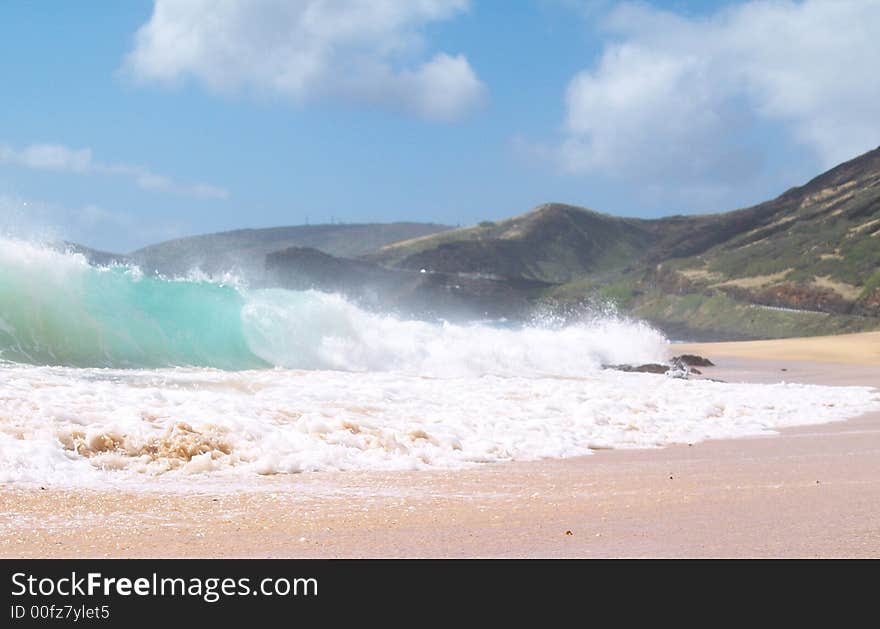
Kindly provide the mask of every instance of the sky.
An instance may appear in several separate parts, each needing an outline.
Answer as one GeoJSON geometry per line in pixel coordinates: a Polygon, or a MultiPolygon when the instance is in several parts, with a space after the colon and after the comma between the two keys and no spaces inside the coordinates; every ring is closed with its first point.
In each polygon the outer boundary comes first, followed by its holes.
{"type": "Polygon", "coordinates": [[[796,0],[612,2],[605,0],[143,0],[72,3],[7,0],[0,7],[0,232],[66,239],[119,253],[170,238],[229,229],[310,223],[416,221],[463,225],[519,214],[547,201],[565,202],[617,215],[646,217],[724,211],[767,200],[833,166],[880,145],[880,0],[796,0]]]}

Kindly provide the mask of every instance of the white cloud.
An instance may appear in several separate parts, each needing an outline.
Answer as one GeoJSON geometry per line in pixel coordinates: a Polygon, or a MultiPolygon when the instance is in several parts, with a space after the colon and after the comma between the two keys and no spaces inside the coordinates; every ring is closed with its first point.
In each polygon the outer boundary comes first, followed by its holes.
{"type": "Polygon", "coordinates": [[[487,90],[463,55],[454,56],[441,52],[425,60],[423,29],[428,23],[450,19],[468,9],[469,0],[156,0],[151,19],[136,32],[134,47],[125,62],[125,68],[138,80],[170,83],[194,77],[215,91],[230,92],[248,89],[256,92],[282,96],[298,104],[319,101],[336,101],[401,109],[429,119],[448,121],[459,119],[482,103],[487,90]]]}
{"type": "Polygon", "coordinates": [[[606,45],[597,65],[576,75],[567,87],[565,139],[556,153],[567,171],[629,177],[649,182],[690,183],[696,186],[732,186],[757,174],[769,139],[759,136],[766,129],[782,129],[782,137],[808,149],[826,168],[880,145],[880,72],[880,2],[859,0],[750,1],[723,9],[708,17],[687,18],[639,4],[622,5],[610,14],[605,24],[613,41],[606,45]]]}
{"type": "Polygon", "coordinates": [[[9,146],[0,144],[0,164],[6,163],[34,169],[79,174],[95,174],[127,178],[143,189],[160,191],[178,195],[204,199],[227,199],[230,193],[222,188],[202,183],[186,184],[179,183],[168,177],[156,174],[143,166],[127,164],[108,164],[93,160],[91,148],[75,149],[60,144],[33,144],[17,150],[9,146]]]}
{"type": "Polygon", "coordinates": [[[29,145],[17,154],[9,147],[4,153],[10,161],[16,161],[21,165],[31,168],[46,170],[63,171],[81,173],[88,172],[92,167],[92,158],[90,149],[75,150],[61,145],[41,144],[29,145]]]}

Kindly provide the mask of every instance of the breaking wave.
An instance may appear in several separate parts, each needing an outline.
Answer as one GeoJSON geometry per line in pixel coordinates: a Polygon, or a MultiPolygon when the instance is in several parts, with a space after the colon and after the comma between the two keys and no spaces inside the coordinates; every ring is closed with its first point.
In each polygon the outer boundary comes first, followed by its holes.
{"type": "Polygon", "coordinates": [[[578,375],[606,363],[659,361],[664,357],[665,337],[648,325],[612,317],[591,317],[573,325],[535,325],[516,328],[417,321],[366,311],[339,295],[310,291],[248,288],[195,276],[173,280],[144,276],[136,268],[121,266],[91,267],[83,256],[19,241],[0,241],[0,359],[18,363],[79,367],[152,368],[183,366],[239,370],[272,367],[358,371],[398,371],[438,376],[492,373],[578,375]]]}

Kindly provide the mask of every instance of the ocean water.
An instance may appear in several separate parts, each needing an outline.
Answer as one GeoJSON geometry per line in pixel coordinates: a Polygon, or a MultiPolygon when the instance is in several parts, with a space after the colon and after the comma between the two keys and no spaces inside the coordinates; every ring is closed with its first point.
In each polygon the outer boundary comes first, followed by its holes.
{"type": "Polygon", "coordinates": [[[880,392],[872,388],[720,383],[601,370],[603,364],[663,361],[669,342],[647,324],[605,315],[585,315],[581,322],[564,326],[548,322],[515,328],[412,321],[365,311],[336,294],[249,288],[228,279],[224,282],[198,276],[173,280],[148,277],[129,267],[94,268],[83,257],[25,242],[0,240],[0,482],[69,486],[99,486],[114,482],[147,488],[168,482],[194,487],[208,480],[257,484],[262,476],[324,470],[407,470],[466,467],[485,463],[585,455],[597,448],[645,448],[706,439],[770,433],[783,426],[834,421],[880,408],[880,392]]]}

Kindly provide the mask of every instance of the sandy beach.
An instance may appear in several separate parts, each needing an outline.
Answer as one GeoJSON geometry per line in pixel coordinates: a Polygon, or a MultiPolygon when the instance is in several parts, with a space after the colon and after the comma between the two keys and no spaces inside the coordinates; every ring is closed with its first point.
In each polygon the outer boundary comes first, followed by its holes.
{"type": "MultiPolygon", "coordinates": [[[[199,493],[61,490],[7,486],[0,489],[0,557],[763,557],[880,557],[880,414],[874,413],[846,421],[784,430],[780,435],[677,445],[660,449],[601,451],[587,457],[522,463],[503,463],[456,471],[311,473],[267,478],[256,491],[206,491],[199,493]]],[[[880,385],[880,332],[843,337],[673,346],[673,353],[694,352],[714,359],[718,366],[705,369],[705,376],[732,381],[769,382],[785,381],[837,385],[880,385]]]]}
{"type": "Polygon", "coordinates": [[[793,339],[694,344],[681,344],[676,346],[678,351],[712,354],[712,356],[784,361],[810,361],[824,363],[839,363],[855,365],[880,365],[880,331],[833,336],[822,336],[793,339]]]}

